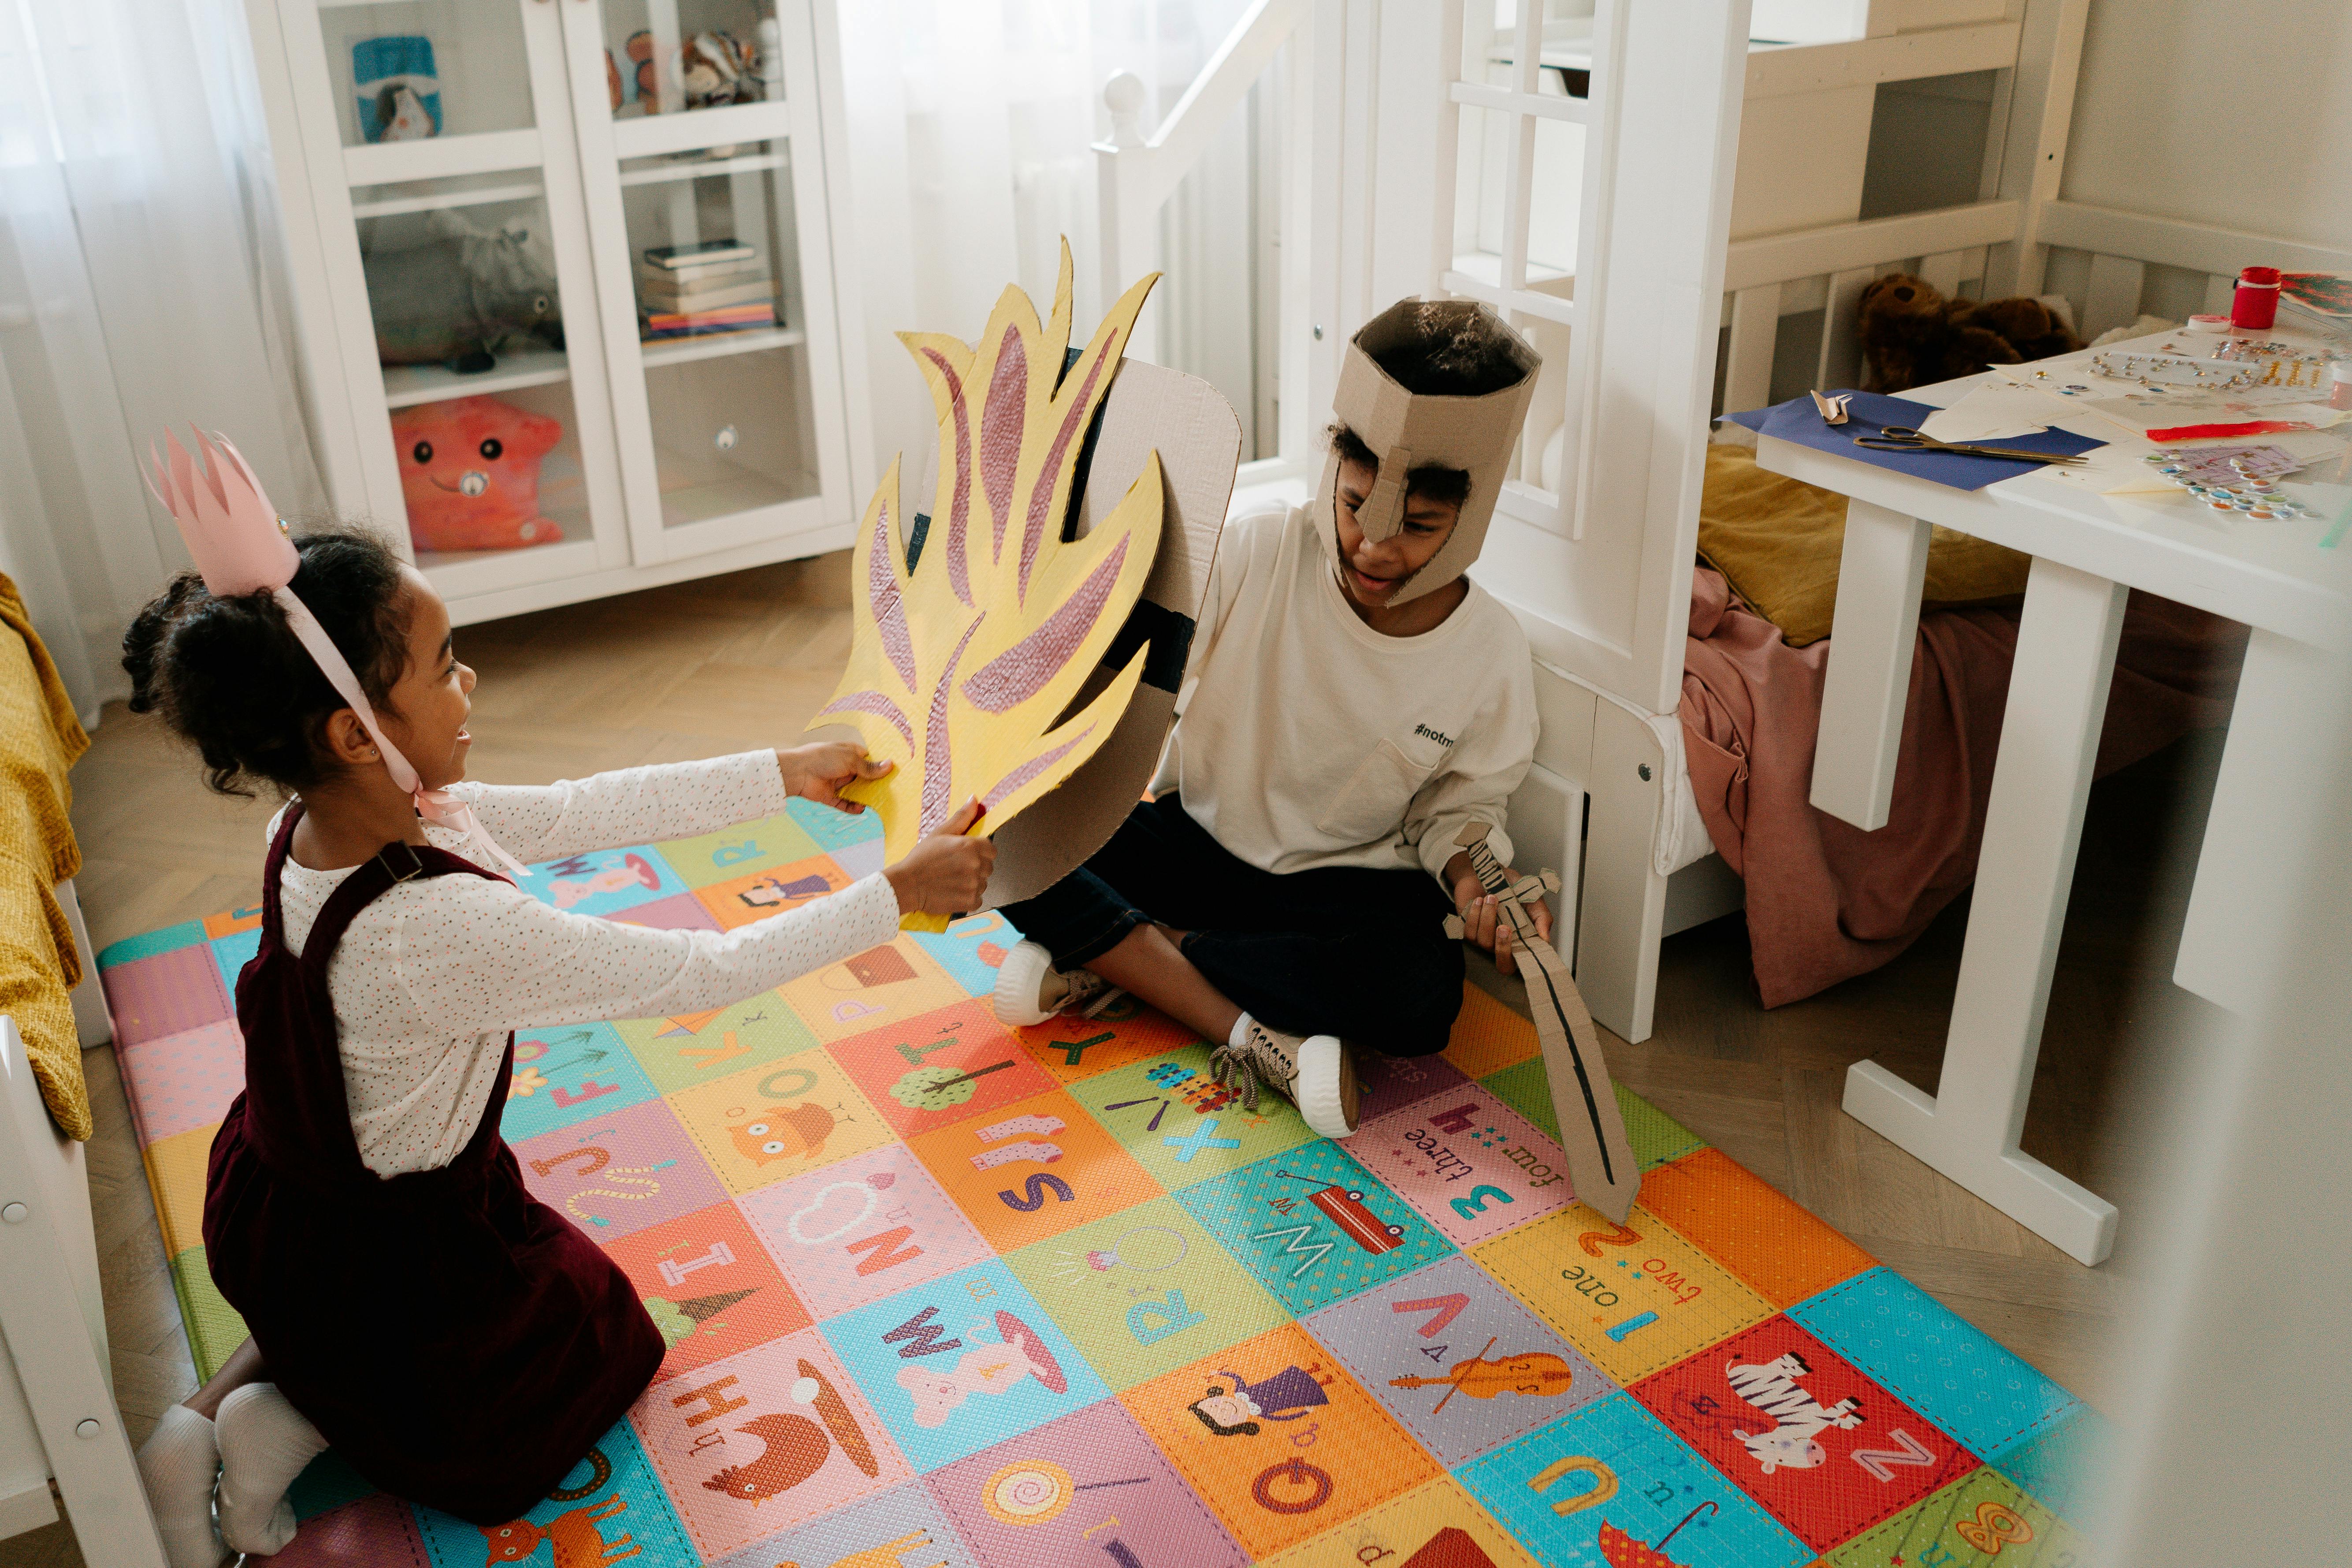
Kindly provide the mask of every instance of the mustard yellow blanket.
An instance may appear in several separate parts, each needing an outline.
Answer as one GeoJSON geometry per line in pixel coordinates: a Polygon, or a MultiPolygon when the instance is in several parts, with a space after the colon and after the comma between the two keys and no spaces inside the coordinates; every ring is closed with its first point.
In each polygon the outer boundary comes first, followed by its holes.
{"type": "Polygon", "coordinates": [[[49,1113],[67,1135],[86,1142],[94,1131],[69,994],[82,976],[79,955],[55,885],[79,873],[82,860],[70,822],[70,768],[90,744],[49,656],[34,628],[14,583],[0,576],[0,1012],[15,1018],[49,1113]]]}

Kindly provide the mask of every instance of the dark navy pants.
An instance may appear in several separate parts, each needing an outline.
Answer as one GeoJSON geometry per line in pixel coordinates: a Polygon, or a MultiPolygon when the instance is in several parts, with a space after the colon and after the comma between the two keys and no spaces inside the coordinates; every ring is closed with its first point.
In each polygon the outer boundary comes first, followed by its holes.
{"type": "Polygon", "coordinates": [[[1083,966],[1118,944],[1140,923],[1158,922],[1185,931],[1182,952],[1223,994],[1270,1027],[1299,1034],[1328,1033],[1390,1056],[1421,1056],[1444,1050],[1460,1006],[1465,968],[1460,942],[1444,936],[1442,922],[1453,907],[1435,879],[1417,866],[1395,868],[1324,868],[1277,875],[1249,865],[1224,848],[1171,796],[1138,805],[1104,848],[1047,891],[1000,911],[1026,936],[1045,947],[1062,971],[1083,966]]]}

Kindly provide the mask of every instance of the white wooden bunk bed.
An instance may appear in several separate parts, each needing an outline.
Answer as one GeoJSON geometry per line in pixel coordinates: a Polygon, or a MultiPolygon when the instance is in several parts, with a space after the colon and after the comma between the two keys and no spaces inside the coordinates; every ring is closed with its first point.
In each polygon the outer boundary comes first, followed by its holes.
{"type": "Polygon", "coordinates": [[[1710,845],[1687,785],[1678,706],[1703,458],[1711,416],[1861,379],[1857,301],[1873,278],[1909,270],[1953,295],[2063,295],[2084,339],[2139,316],[2223,309],[2231,279],[2246,263],[2341,270],[2352,258],[2320,248],[2057,199],[2089,0],[1536,0],[1498,28],[1492,0],[1258,0],[1161,126],[1146,131],[1117,78],[1108,92],[1115,134],[1098,146],[1105,280],[1129,279],[1152,264],[1158,212],[1208,136],[1264,72],[1280,75],[1287,135],[1283,214],[1283,259],[1281,378],[1281,458],[1244,466],[1235,505],[1269,493],[1300,497],[1322,462],[1316,440],[1347,332],[1390,300],[1417,291],[1480,297],[1538,337],[1546,374],[1476,578],[1518,613],[1536,654],[1543,738],[1508,825],[1524,860],[1561,869],[1563,943],[1594,1016],[1629,1041],[1651,1033],[1662,937],[1741,908],[1742,886],[1710,845]],[[1861,218],[1873,102],[1881,84],[1967,78],[1991,72],[1973,201],[1861,218]],[[1817,335],[1783,327],[1819,310],[1817,335]],[[1574,186],[1572,212],[1546,193],[1574,186]]]}

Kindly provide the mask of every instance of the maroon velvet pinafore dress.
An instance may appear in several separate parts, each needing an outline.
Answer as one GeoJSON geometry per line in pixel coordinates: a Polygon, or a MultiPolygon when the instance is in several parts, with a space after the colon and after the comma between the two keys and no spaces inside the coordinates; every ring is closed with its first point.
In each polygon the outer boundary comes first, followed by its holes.
{"type": "Polygon", "coordinates": [[[349,876],[328,900],[299,957],[285,947],[278,889],[301,806],[289,806],[267,859],[261,946],[236,983],[247,1079],[212,1144],[203,1228],[210,1268],[222,1295],[242,1314],[273,1382],[362,1475],[386,1491],[487,1526],[518,1519],[558,1485],[654,1377],[666,1346],[625,1273],[564,1216],[530,1197],[497,1125],[513,1063],[511,1035],[480,1125],[449,1165],[383,1178],[363,1166],[352,1128],[327,979],[329,960],[354,916],[399,880],[446,875],[495,875],[438,848],[394,843],[349,876]]]}

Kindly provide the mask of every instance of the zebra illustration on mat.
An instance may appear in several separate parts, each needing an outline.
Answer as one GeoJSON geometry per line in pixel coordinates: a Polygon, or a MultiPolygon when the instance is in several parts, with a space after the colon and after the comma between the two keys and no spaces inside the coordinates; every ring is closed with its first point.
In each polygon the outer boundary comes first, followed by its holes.
{"type": "Polygon", "coordinates": [[[1851,1430],[1864,1424],[1859,1400],[1849,1397],[1825,1407],[1797,1382],[1811,1372],[1802,1357],[1792,1352],[1763,1364],[1729,1364],[1725,1374],[1734,1394],[1772,1417],[1776,1424],[1772,1429],[1753,1435],[1734,1428],[1733,1436],[1739,1437],[1768,1476],[1779,1468],[1811,1468],[1822,1464],[1827,1455],[1814,1435],[1830,1426],[1851,1430]]]}

